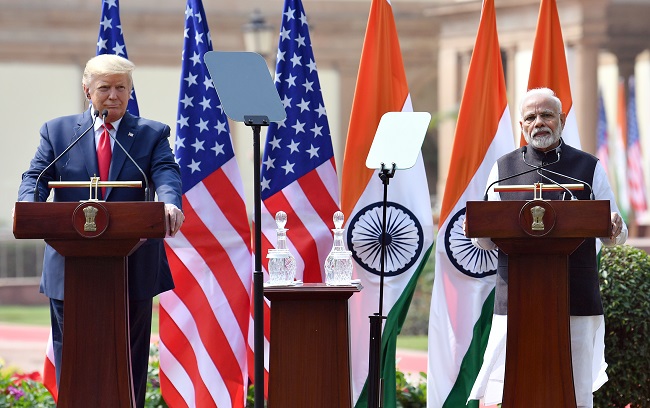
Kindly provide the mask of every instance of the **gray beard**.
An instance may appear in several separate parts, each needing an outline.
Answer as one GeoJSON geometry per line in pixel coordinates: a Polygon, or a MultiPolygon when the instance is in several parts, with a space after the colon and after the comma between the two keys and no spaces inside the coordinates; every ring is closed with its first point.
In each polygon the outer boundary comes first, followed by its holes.
{"type": "Polygon", "coordinates": [[[555,135],[547,135],[549,136],[545,136],[536,138],[532,138],[532,140],[530,144],[535,148],[540,149],[546,149],[558,140],[553,136],[555,135]]]}
{"type": "Polygon", "coordinates": [[[534,138],[528,134],[524,134],[526,140],[533,148],[540,149],[545,149],[549,147],[555,143],[560,139],[561,135],[561,131],[562,130],[558,129],[550,135],[534,138]]]}

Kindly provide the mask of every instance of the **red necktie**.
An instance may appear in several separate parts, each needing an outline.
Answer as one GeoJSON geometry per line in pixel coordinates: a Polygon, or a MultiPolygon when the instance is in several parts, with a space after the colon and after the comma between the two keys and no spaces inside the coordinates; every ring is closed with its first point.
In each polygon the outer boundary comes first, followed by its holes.
{"type": "MultiPolygon", "coordinates": [[[[99,172],[100,181],[107,181],[108,177],[112,154],[109,131],[114,127],[109,123],[105,123],[103,126],[103,131],[100,137],[97,149],[97,153],[99,172]]],[[[102,194],[102,198],[106,199],[106,188],[101,188],[102,194]]]]}

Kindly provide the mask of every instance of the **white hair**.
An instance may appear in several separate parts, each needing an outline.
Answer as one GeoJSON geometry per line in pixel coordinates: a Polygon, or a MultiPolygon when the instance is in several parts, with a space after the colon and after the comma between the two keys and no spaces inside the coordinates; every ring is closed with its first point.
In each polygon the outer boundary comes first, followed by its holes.
{"type": "Polygon", "coordinates": [[[551,100],[554,104],[558,114],[562,114],[562,103],[560,99],[556,95],[554,91],[549,88],[535,88],[526,92],[523,97],[521,102],[520,109],[520,114],[523,119],[523,108],[525,104],[528,99],[534,96],[543,96],[551,100]]]}
{"type": "Polygon", "coordinates": [[[127,74],[129,79],[129,85],[132,85],[132,73],[135,68],[135,65],[127,59],[113,54],[103,54],[91,58],[87,63],[85,67],[82,79],[82,84],[87,87],[89,86],[95,76],[99,75],[116,74],[127,74]]]}

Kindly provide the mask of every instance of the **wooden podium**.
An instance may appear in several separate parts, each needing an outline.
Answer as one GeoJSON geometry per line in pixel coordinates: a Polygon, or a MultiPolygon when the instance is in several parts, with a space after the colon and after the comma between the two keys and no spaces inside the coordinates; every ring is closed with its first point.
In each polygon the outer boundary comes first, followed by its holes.
{"type": "Polygon", "coordinates": [[[506,362],[503,401],[502,408],[542,408],[551,407],[576,408],[576,402],[573,380],[570,343],[568,257],[587,237],[608,237],[611,230],[609,202],[605,200],[591,201],[468,201],[466,208],[466,237],[490,237],[500,250],[508,255],[508,309],[506,362]]]}
{"type": "Polygon", "coordinates": [[[64,338],[58,407],[135,407],[131,371],[128,320],[128,274],[126,257],[138,247],[145,238],[163,238],[165,234],[164,202],[105,202],[88,201],[84,202],[19,202],[15,203],[14,236],[18,239],[43,239],[65,258],[64,338]]]}
{"type": "Polygon", "coordinates": [[[348,299],[356,292],[361,290],[361,285],[341,286],[328,286],[324,284],[305,284],[301,286],[277,286],[264,288],[264,296],[271,301],[271,324],[269,366],[269,385],[268,408],[300,408],[304,407],[317,408],[350,408],[352,403],[350,366],[348,299]]]}

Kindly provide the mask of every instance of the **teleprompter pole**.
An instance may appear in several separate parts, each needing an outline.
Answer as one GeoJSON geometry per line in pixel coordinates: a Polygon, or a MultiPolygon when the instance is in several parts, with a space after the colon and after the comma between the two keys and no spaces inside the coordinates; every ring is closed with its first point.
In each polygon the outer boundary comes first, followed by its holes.
{"type": "Polygon", "coordinates": [[[391,169],[386,169],[384,163],[381,163],[381,168],[378,175],[382,181],[384,187],[383,192],[383,203],[382,226],[380,258],[380,274],[379,297],[378,313],[370,317],[370,342],[369,353],[368,396],[368,408],[378,408],[383,407],[383,379],[381,375],[381,356],[382,330],[383,320],[387,318],[383,314],[383,293],[385,266],[385,252],[387,243],[386,239],[387,195],[390,178],[394,176],[397,164],[393,163],[391,169]]]}
{"type": "Polygon", "coordinates": [[[254,169],[254,239],[255,255],[253,279],[254,301],[254,375],[255,379],[254,404],[254,408],[264,408],[264,323],[263,308],[264,304],[263,289],[262,255],[261,234],[261,153],[260,140],[261,126],[269,126],[269,119],[265,116],[244,116],[244,122],[247,126],[251,126],[253,131],[254,169]]]}

